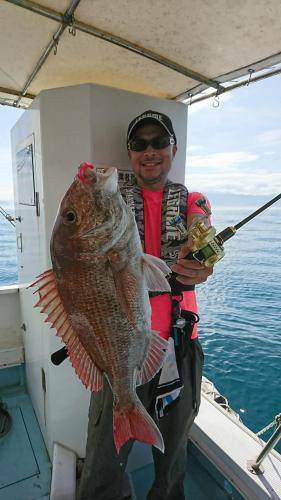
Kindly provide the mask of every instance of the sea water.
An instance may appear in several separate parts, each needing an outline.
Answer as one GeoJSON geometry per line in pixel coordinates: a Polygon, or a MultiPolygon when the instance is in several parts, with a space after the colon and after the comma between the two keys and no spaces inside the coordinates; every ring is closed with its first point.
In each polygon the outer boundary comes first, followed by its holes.
{"type": "MultiPolygon", "coordinates": [[[[273,421],[275,416],[281,412],[281,393],[280,386],[281,364],[281,206],[276,206],[268,209],[239,230],[225,245],[225,257],[216,264],[213,276],[204,284],[198,286],[198,297],[200,312],[200,338],[205,354],[205,375],[214,382],[217,388],[228,400],[230,405],[239,415],[245,424],[256,433],[273,421]]],[[[234,225],[252,212],[255,208],[246,206],[242,208],[224,207],[215,210],[214,224],[218,232],[228,226],[234,225]]],[[[272,430],[260,437],[266,440],[270,438],[272,430]]],[[[281,452],[280,443],[277,450],[281,452]]]]}
{"type": "Polygon", "coordinates": [[[16,232],[14,227],[0,214],[0,286],[10,285],[18,282],[17,258],[16,239],[16,232]]]}
{"type": "MultiPolygon", "coordinates": [[[[200,319],[199,334],[205,354],[205,374],[228,400],[231,407],[240,414],[242,421],[251,429],[256,432],[274,420],[275,415],[281,413],[281,392],[280,388],[281,362],[281,206],[271,207],[239,230],[236,235],[225,244],[225,257],[216,264],[213,276],[205,283],[197,287],[200,319]]],[[[0,286],[17,283],[16,237],[14,228],[4,219],[0,219],[0,286]]],[[[244,206],[243,208],[227,207],[216,207],[213,221],[218,232],[227,226],[236,224],[256,208],[244,206]]],[[[261,437],[268,439],[272,431],[261,437]]],[[[280,443],[277,449],[281,452],[280,443]]]]}

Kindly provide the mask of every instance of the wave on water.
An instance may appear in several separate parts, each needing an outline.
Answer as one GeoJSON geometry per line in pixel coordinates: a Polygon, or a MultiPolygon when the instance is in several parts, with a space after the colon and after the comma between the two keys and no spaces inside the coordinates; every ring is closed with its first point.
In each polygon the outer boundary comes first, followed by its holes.
{"type": "MultiPolygon", "coordinates": [[[[199,335],[205,354],[205,375],[213,381],[222,394],[226,396],[234,410],[241,414],[242,421],[250,428],[256,432],[272,421],[277,414],[281,413],[280,386],[281,332],[280,328],[281,318],[280,300],[281,294],[281,207],[272,207],[239,230],[235,236],[225,244],[225,258],[217,263],[213,275],[208,281],[197,288],[200,318],[199,335]]],[[[216,227],[221,229],[239,221],[242,208],[232,208],[232,210],[216,210],[216,227]]],[[[269,435],[264,435],[263,439],[268,439],[269,435]]],[[[281,453],[281,444],[277,448],[281,453]]]]}

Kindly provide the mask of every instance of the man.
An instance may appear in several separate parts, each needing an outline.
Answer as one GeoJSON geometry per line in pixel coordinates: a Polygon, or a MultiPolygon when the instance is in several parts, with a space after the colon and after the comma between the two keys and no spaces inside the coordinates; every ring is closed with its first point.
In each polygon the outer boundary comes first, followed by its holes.
{"type": "MultiPolygon", "coordinates": [[[[196,318],[196,302],[194,285],[206,281],[212,270],[193,260],[183,259],[190,252],[190,241],[186,241],[185,228],[190,226],[195,218],[205,216],[208,211],[208,202],[203,198],[201,193],[188,193],[184,186],[168,181],[168,175],[177,151],[177,141],[171,120],[164,114],[149,110],[134,119],[129,126],[127,136],[128,153],[135,176],[134,183],[122,186],[121,191],[124,198],[134,211],[143,247],[145,252],[164,259],[172,269],[173,275],[171,282],[172,293],[152,293],[150,299],[152,311],[152,329],[158,331],[161,336],[168,339],[173,331],[173,338],[171,354],[171,371],[166,367],[148,383],[138,388],[138,395],[151,415],[155,419],[164,439],[165,449],[164,455],[153,446],[153,453],[155,469],[155,479],[147,498],[153,500],[180,500],[185,498],[183,486],[186,464],[186,452],[188,432],[199,409],[203,356],[201,348],[197,339],[196,318]],[[171,214],[179,216],[175,223],[171,214]],[[186,313],[180,309],[191,311],[186,313]]],[[[124,474],[128,456],[132,445],[131,441],[125,444],[117,455],[114,447],[112,435],[112,393],[107,384],[104,390],[99,392],[92,398],[89,415],[88,437],[85,462],[80,483],[79,500],[120,500],[124,497],[123,486],[124,474]]]]}

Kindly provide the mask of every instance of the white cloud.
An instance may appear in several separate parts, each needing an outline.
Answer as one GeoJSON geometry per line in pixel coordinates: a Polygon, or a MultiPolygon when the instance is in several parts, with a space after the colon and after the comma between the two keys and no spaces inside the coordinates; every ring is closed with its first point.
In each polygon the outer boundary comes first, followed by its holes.
{"type": "Polygon", "coordinates": [[[277,128],[279,129],[275,129],[269,130],[258,135],[258,140],[264,144],[270,144],[278,142],[281,142],[281,128],[277,128]]]}
{"type": "Polygon", "coordinates": [[[188,168],[206,167],[218,170],[235,168],[239,165],[255,161],[258,159],[258,155],[250,153],[243,151],[237,151],[233,152],[228,152],[216,153],[208,155],[187,155],[187,162],[188,168]]]}
{"type": "Polygon", "coordinates": [[[187,163],[186,184],[190,190],[199,190],[204,192],[208,192],[212,191],[245,194],[253,194],[266,195],[276,192],[281,184],[281,173],[275,171],[267,167],[262,168],[260,164],[261,158],[256,154],[245,151],[230,151],[205,155],[192,155],[187,156],[187,163]],[[254,164],[259,159],[259,165],[254,164]]]}
{"type": "Polygon", "coordinates": [[[190,152],[199,151],[197,150],[202,150],[203,148],[203,146],[201,145],[188,145],[187,148],[187,153],[189,154],[190,152]]]}

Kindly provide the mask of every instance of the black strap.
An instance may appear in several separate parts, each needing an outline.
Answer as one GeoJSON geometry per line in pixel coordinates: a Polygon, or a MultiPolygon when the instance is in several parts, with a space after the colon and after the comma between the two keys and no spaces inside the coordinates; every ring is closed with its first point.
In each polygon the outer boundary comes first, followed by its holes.
{"type": "Polygon", "coordinates": [[[172,272],[168,280],[171,287],[171,291],[172,295],[176,296],[181,294],[184,291],[191,291],[195,290],[195,285],[185,285],[176,280],[176,278],[178,275],[176,273],[172,272]]]}
{"type": "Polygon", "coordinates": [[[199,316],[194,312],[187,310],[181,310],[180,306],[180,302],[182,299],[182,295],[178,298],[173,297],[172,306],[172,317],[173,321],[171,334],[173,338],[175,346],[175,353],[179,377],[183,384],[182,367],[182,361],[186,356],[189,351],[190,355],[192,384],[192,401],[194,410],[197,411],[196,386],[197,386],[196,365],[195,340],[191,340],[194,325],[199,321],[199,316]]]}
{"type": "Polygon", "coordinates": [[[170,292],[149,292],[149,298],[150,298],[162,295],[169,293],[170,292]]]}

